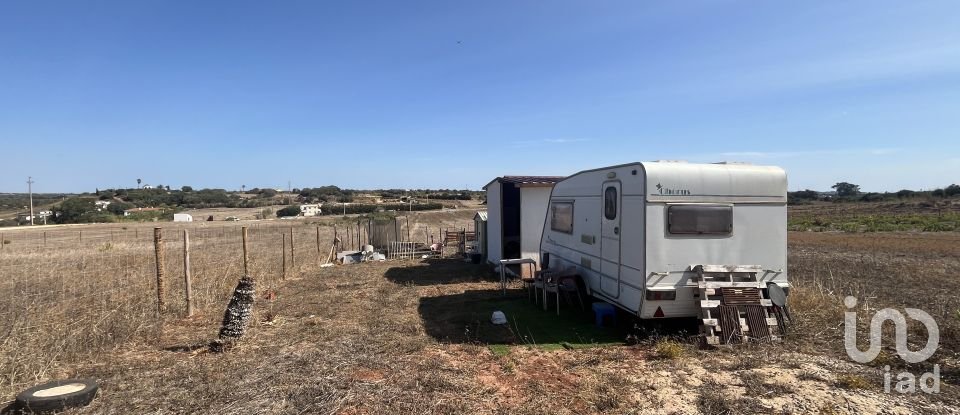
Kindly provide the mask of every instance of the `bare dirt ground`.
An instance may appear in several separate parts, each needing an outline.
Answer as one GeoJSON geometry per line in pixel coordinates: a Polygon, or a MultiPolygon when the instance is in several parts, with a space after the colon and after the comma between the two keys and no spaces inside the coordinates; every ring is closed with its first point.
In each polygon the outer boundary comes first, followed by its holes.
{"type": "MultiPolygon", "coordinates": [[[[205,345],[216,336],[228,292],[239,273],[236,261],[211,260],[209,268],[198,263],[196,280],[213,279],[204,287],[198,314],[191,318],[180,317],[181,302],[172,302],[163,318],[153,318],[150,279],[136,283],[147,289],[123,301],[145,302],[119,340],[119,325],[57,325],[43,334],[18,326],[15,336],[0,337],[0,356],[5,372],[27,364],[36,367],[37,381],[75,376],[97,378],[102,392],[89,407],[68,412],[80,414],[175,413],[247,414],[252,413],[655,413],[659,414],[808,413],[958,413],[958,314],[956,270],[960,263],[957,233],[804,233],[790,233],[791,308],[797,323],[781,344],[702,350],[667,326],[661,335],[641,335],[640,344],[545,350],[510,336],[495,337],[508,346],[508,353],[498,353],[475,332],[493,329],[485,312],[465,320],[463,309],[500,297],[489,269],[454,259],[434,261],[411,260],[317,268],[312,246],[298,247],[299,266],[281,281],[279,257],[255,256],[254,276],[261,276],[253,325],[238,347],[224,354],[211,354],[205,345]],[[861,297],[860,315],[882,307],[918,307],[932,314],[941,328],[941,349],[929,363],[904,365],[886,341],[882,358],[870,366],[853,363],[843,352],[843,296],[861,297]],[[941,365],[941,392],[935,395],[886,393],[883,388],[883,364],[919,375],[935,363],[941,365]],[[74,332],[88,342],[53,342],[74,332]],[[93,347],[92,338],[99,349],[61,355],[72,347],[93,347]],[[51,344],[25,339],[26,335],[52,339],[51,344]]],[[[99,257],[81,263],[83,281],[101,277],[94,271],[119,272],[130,264],[144,269],[144,278],[150,278],[150,249],[145,237],[153,223],[126,229],[96,225],[84,228],[84,240],[99,257]],[[120,261],[112,252],[129,250],[137,261],[120,261]],[[135,231],[144,240],[119,240],[135,231]],[[111,237],[119,241],[104,252],[111,237]]],[[[309,241],[317,224],[325,241],[332,236],[332,226],[345,227],[355,219],[322,218],[315,221],[259,221],[259,233],[253,233],[256,251],[277,249],[278,234],[296,226],[298,241],[309,241]]],[[[39,234],[18,234],[0,257],[6,268],[34,258],[54,259],[59,271],[78,270],[78,264],[40,248],[39,234]]],[[[467,226],[474,212],[463,210],[410,214],[414,230],[467,226]]],[[[235,256],[237,243],[220,241],[236,232],[235,224],[190,225],[198,242],[235,256]]],[[[96,311],[106,321],[116,316],[115,303],[71,302],[96,311]]],[[[77,246],[72,228],[49,244],[54,247],[77,246]]],[[[26,385],[2,386],[7,398],[26,385]]],[[[521,301],[524,295],[518,288],[511,294],[521,301]]]]}
{"type": "Polygon", "coordinates": [[[686,345],[678,356],[663,357],[652,339],[633,346],[626,345],[572,350],[545,351],[531,346],[514,346],[505,357],[495,354],[484,344],[453,341],[460,327],[430,327],[437,318],[423,314],[421,304],[431,298],[481,291],[495,294],[495,284],[485,268],[451,260],[430,263],[418,261],[373,263],[319,269],[282,283],[272,297],[261,291],[256,322],[239,348],[222,355],[210,354],[204,347],[216,332],[218,313],[210,312],[191,319],[165,320],[162,334],[147,341],[132,341],[96,360],[63,368],[55,376],[92,376],[100,380],[103,392],[91,406],[73,413],[551,413],[868,413],[956,413],[955,387],[947,384],[940,396],[886,394],[877,378],[878,369],[855,364],[839,356],[806,350],[807,342],[794,338],[781,345],[702,351],[686,345]]]}

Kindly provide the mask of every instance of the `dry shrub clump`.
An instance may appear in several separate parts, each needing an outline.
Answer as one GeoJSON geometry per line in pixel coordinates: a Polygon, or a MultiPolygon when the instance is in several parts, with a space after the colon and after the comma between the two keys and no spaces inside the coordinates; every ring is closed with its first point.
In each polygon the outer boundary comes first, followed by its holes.
{"type": "Polygon", "coordinates": [[[869,388],[871,385],[867,379],[860,375],[852,373],[842,373],[837,375],[835,385],[841,388],[856,390],[869,388]]]}
{"type": "Polygon", "coordinates": [[[672,339],[659,339],[654,344],[654,351],[657,357],[662,359],[673,360],[681,358],[687,354],[689,346],[672,339]]]}

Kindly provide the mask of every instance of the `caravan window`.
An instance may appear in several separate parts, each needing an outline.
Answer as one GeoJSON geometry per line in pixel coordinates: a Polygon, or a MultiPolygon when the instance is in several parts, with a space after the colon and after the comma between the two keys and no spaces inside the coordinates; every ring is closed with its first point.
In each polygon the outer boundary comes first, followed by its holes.
{"type": "Polygon", "coordinates": [[[733,225],[732,206],[718,205],[675,205],[668,208],[668,232],[672,234],[731,234],[733,225]]]}
{"type": "Polygon", "coordinates": [[[573,213],[574,205],[572,202],[556,202],[551,204],[551,229],[555,231],[572,234],[574,217],[573,213]]]}
{"type": "Polygon", "coordinates": [[[606,219],[611,220],[616,219],[617,215],[617,207],[618,203],[617,192],[617,188],[613,186],[605,188],[604,197],[604,215],[606,219]]]}

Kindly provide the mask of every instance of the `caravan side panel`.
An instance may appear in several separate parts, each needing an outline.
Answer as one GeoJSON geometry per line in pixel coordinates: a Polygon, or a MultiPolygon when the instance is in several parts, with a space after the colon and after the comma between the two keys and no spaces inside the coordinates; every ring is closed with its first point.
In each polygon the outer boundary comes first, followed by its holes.
{"type": "Polygon", "coordinates": [[[600,176],[596,174],[582,174],[565,179],[554,186],[547,209],[543,226],[543,239],[541,243],[541,251],[551,253],[551,268],[562,269],[573,267],[577,269],[589,291],[592,293],[600,291],[600,216],[601,209],[600,186],[600,176]],[[571,233],[552,230],[553,203],[573,204],[573,226],[571,233]]]}

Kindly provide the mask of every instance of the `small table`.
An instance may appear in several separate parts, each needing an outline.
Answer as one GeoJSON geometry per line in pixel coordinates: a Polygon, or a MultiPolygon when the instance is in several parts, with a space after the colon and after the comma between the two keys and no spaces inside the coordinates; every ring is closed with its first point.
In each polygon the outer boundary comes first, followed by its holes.
{"type": "Polygon", "coordinates": [[[505,296],[506,292],[506,287],[507,283],[506,274],[506,265],[521,265],[521,277],[522,275],[522,264],[530,264],[531,268],[531,275],[534,275],[536,271],[536,266],[537,262],[535,260],[528,258],[521,258],[519,259],[505,259],[499,261],[500,265],[500,283],[502,291],[505,296]]]}

